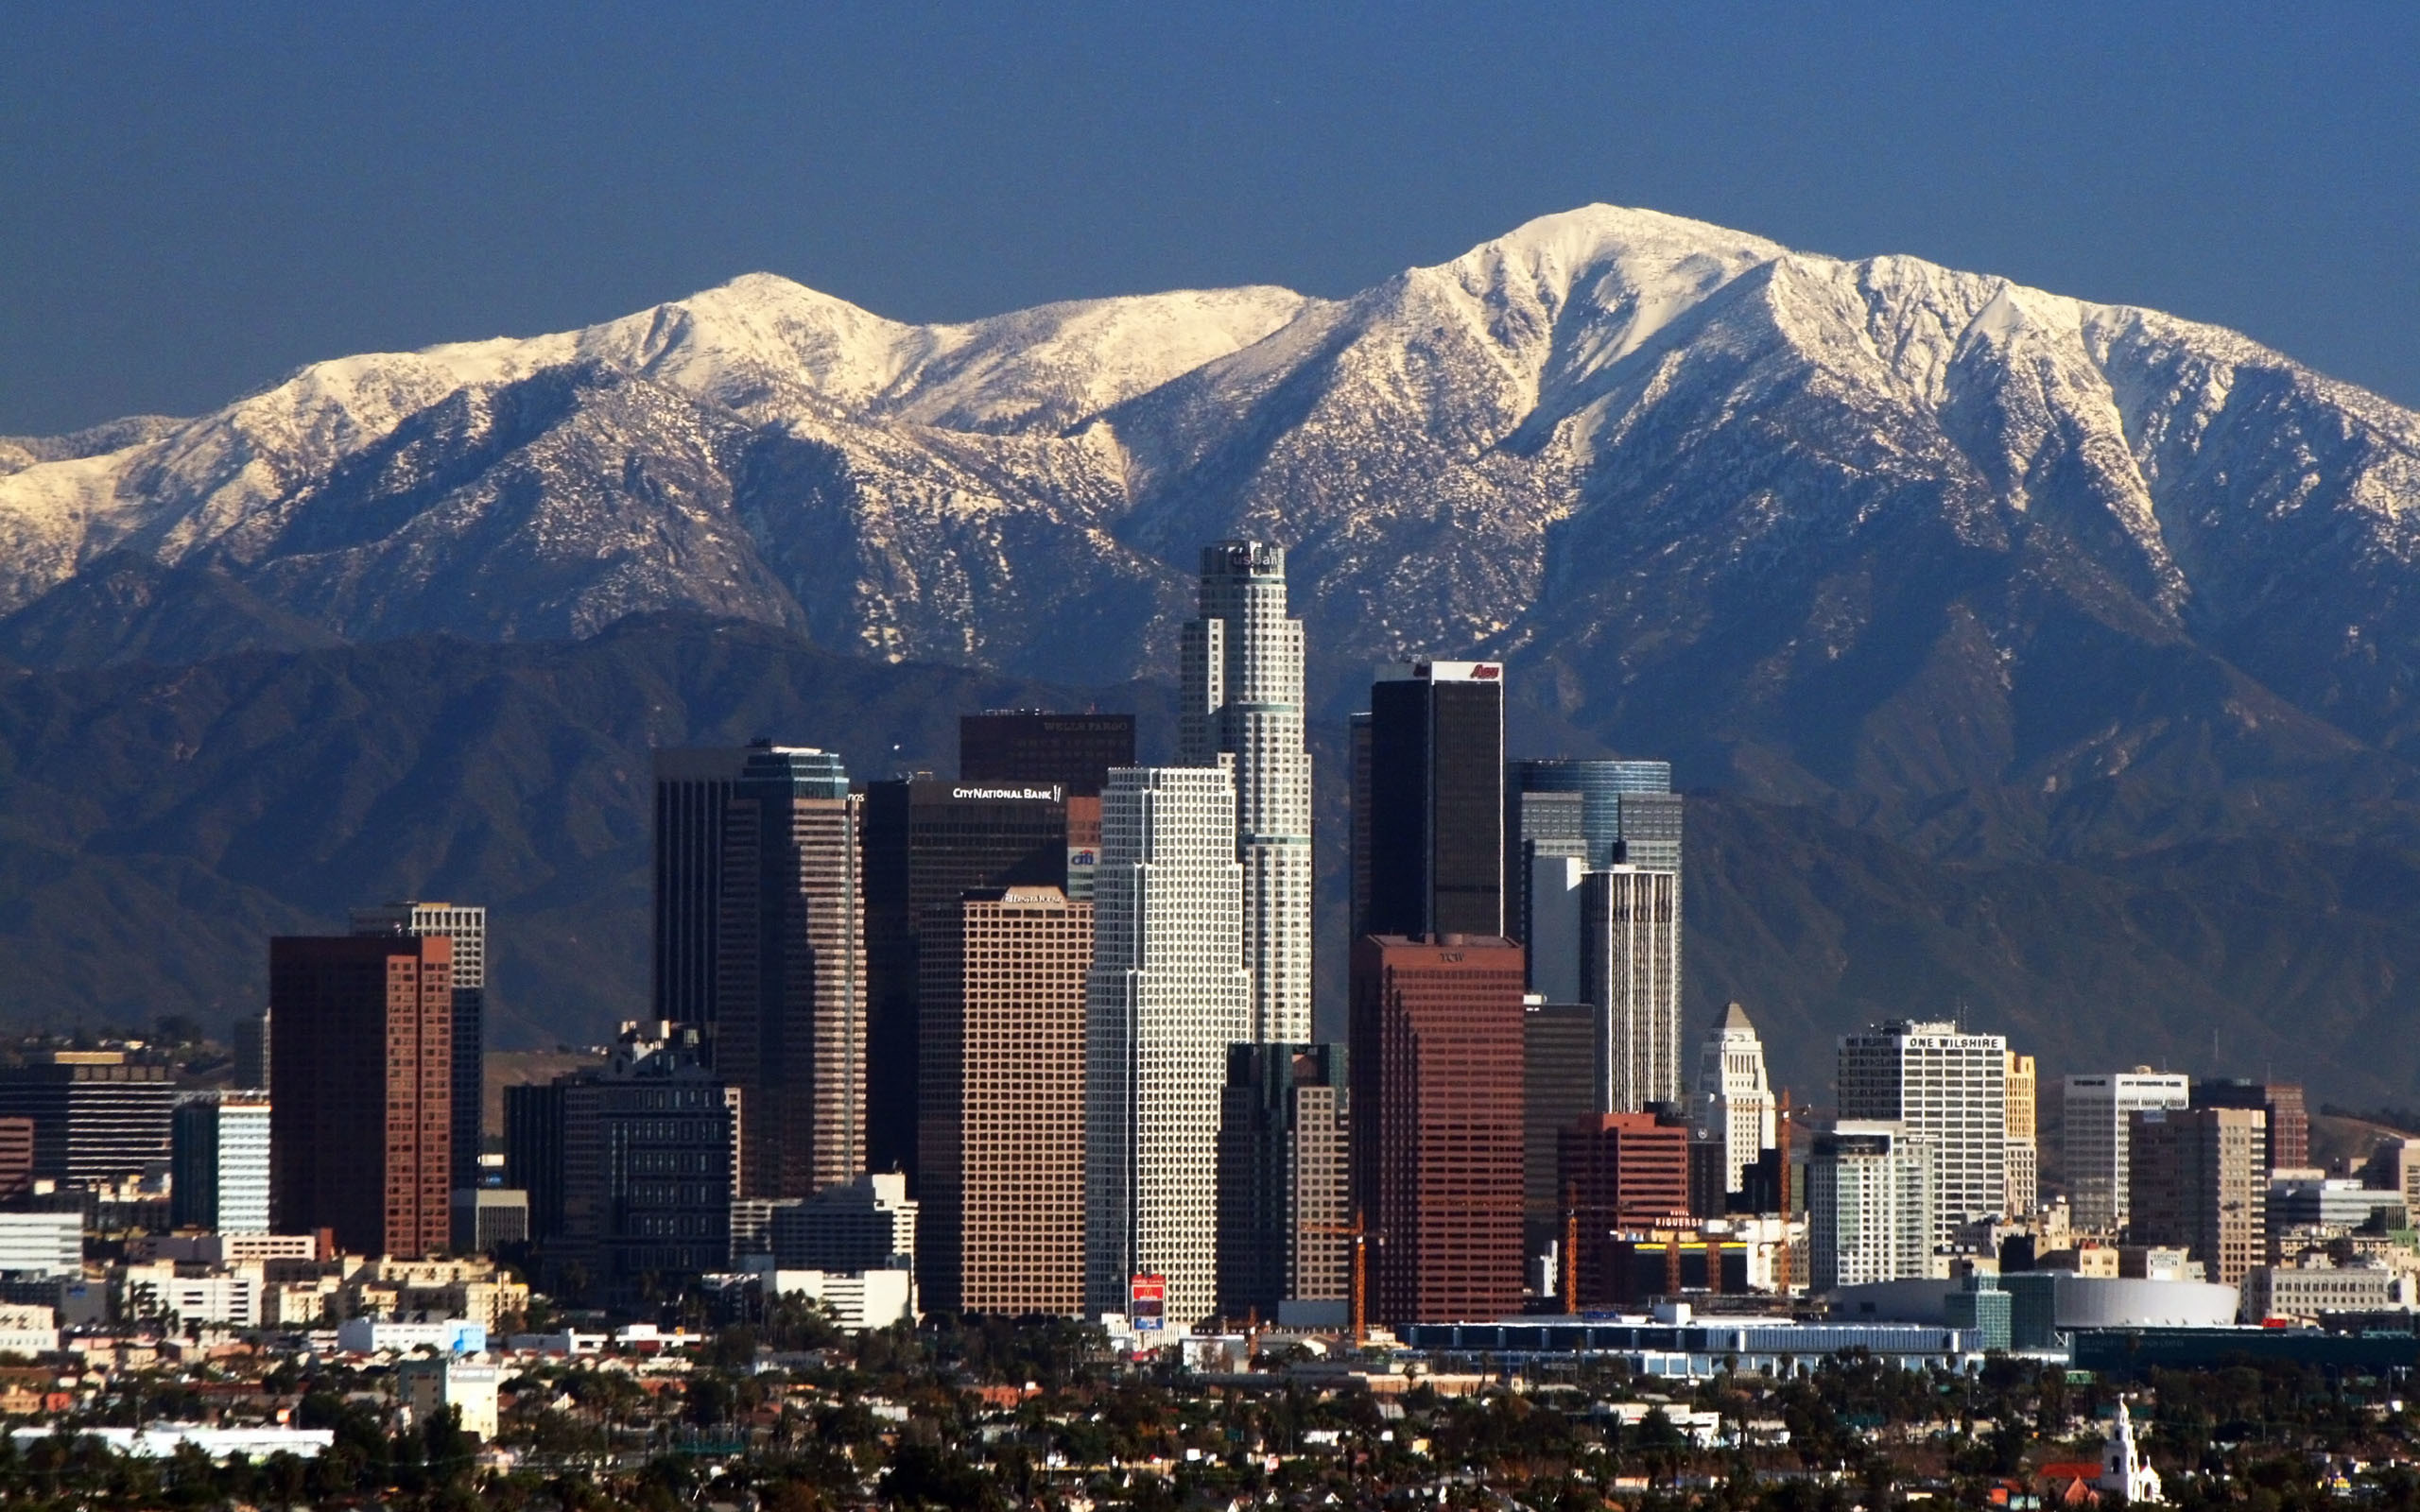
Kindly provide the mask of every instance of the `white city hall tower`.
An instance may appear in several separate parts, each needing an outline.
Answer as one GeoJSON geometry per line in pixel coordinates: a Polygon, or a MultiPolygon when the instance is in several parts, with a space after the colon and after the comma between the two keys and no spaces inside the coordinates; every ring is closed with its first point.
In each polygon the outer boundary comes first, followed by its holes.
{"type": "Polygon", "coordinates": [[[1288,617],[1284,548],[1267,541],[1225,541],[1202,548],[1199,618],[1183,626],[1179,765],[1214,767],[1221,754],[1233,755],[1236,788],[1236,854],[1243,868],[1243,962],[1251,980],[1250,1040],[1306,1043],[1312,1035],[1312,912],[1311,767],[1304,738],[1305,639],[1301,621],[1288,617]]]}

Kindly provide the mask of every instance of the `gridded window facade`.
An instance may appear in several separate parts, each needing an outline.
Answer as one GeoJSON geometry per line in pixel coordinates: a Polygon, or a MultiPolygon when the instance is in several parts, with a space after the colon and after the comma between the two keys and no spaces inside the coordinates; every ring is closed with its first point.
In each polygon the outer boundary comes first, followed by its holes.
{"type": "Polygon", "coordinates": [[[340,1246],[356,1253],[416,1256],[443,1253],[450,1245],[453,980],[450,940],[443,936],[272,938],[270,956],[272,1206],[278,1230],[290,1233],[331,1228],[340,1246]]]}
{"type": "Polygon", "coordinates": [[[1055,886],[981,889],[931,911],[925,926],[921,1063],[922,1239],[918,1255],[919,1288],[927,1312],[1078,1314],[1083,1310],[1083,1221],[1085,983],[1093,960],[1094,907],[1067,900],[1055,886]]]}
{"type": "Polygon", "coordinates": [[[1520,947],[1499,937],[1446,936],[1432,943],[1366,935],[1354,943],[1351,1058],[1355,1079],[1351,1156],[1356,1201],[1374,1235],[1373,1305],[1377,1320],[1391,1325],[1503,1316],[1518,1310],[1521,1295],[1525,1025],[1520,947]]]}
{"type": "Polygon", "coordinates": [[[1807,1175],[1809,1282],[1816,1292],[1885,1280],[1918,1279],[1927,1275],[1935,1228],[1933,1177],[1938,1151],[1927,1142],[1896,1123],[1843,1120],[1833,1131],[1816,1138],[1807,1175]]]}
{"type": "Polygon", "coordinates": [[[1680,879],[1676,872],[1646,870],[1625,866],[1584,874],[1582,890],[1581,974],[1582,992],[1599,1010],[1598,1076],[1600,1111],[1641,1112],[1651,1103],[1678,1101],[1682,1095],[1680,1009],[1681,997],[1680,879]]]}
{"type": "Polygon", "coordinates": [[[1252,1038],[1249,977],[1242,964],[1242,868],[1235,856],[1235,786],[1225,767],[1125,768],[1113,773],[1102,799],[1102,850],[1096,881],[1096,952],[1086,988],[1086,1309],[1095,1313],[1125,1311],[1130,1276],[1153,1273],[1167,1280],[1166,1317],[1172,1327],[1197,1321],[1215,1308],[1217,1252],[1217,1138],[1227,1046],[1252,1038]]]}
{"type": "Polygon", "coordinates": [[[2072,1224],[2079,1229],[2114,1236],[2127,1225],[2130,1215],[2130,1172],[2129,1114],[2146,1108],[2188,1107],[2190,1100],[2190,1079],[2183,1074],[2146,1073],[2077,1074],[2066,1077],[2063,1096],[2066,1171],[2070,1189],[2072,1224]]]}
{"type": "Polygon", "coordinates": [[[1952,1022],[1894,1021],[1840,1040],[1839,1087],[1841,1119],[1900,1122],[1910,1137],[1925,1141],[1934,1149],[1934,1240],[1946,1243],[1961,1225],[2004,1214],[2007,1203],[2007,1046],[2003,1037],[1964,1033],[1952,1022]]]}
{"type": "Polygon", "coordinates": [[[1251,980],[1252,1041],[1300,1042],[1311,1032],[1311,766],[1304,737],[1304,630],[1288,613],[1284,548],[1264,541],[1226,541],[1202,548],[1198,617],[1181,631],[1180,764],[1208,768],[1223,754],[1234,757],[1236,853],[1243,868],[1243,951],[1251,980]]]}

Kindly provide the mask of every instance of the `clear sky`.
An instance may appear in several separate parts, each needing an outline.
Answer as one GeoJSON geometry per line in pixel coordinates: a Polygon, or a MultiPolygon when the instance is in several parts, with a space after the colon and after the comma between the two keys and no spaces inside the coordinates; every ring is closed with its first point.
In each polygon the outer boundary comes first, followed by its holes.
{"type": "Polygon", "coordinates": [[[906,319],[964,318],[1058,298],[1258,281],[1340,295],[1409,265],[1443,260],[1533,215],[1597,199],[1691,215],[1836,255],[1903,251],[2093,299],[2143,303],[2237,327],[2333,374],[2420,405],[2420,7],[2403,5],[677,5],[47,6],[22,0],[0,12],[0,433],[54,432],[129,412],[199,413],[320,356],[586,324],[764,268],[906,319]]]}

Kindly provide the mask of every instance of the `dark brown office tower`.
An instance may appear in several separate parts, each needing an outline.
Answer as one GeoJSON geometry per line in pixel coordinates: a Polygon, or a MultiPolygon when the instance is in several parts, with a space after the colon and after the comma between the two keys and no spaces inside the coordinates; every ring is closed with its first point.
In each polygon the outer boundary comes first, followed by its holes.
{"type": "Polygon", "coordinates": [[[1689,1132],[1685,1124],[1661,1120],[1650,1113],[1589,1114],[1560,1130],[1558,1172],[1562,1185],[1575,1197],[1580,1235],[1577,1280],[1582,1305],[1612,1305],[1627,1291],[1613,1251],[1618,1230],[1684,1225],[1689,1220],[1689,1132]]]}
{"type": "Polygon", "coordinates": [[[1342,1044],[1237,1043],[1230,1046],[1219,1139],[1218,1306],[1228,1319],[1279,1320],[1287,1301],[1337,1301],[1350,1297],[1350,1241],[1338,1231],[1351,1224],[1347,1165],[1350,1105],[1342,1044]]]}
{"type": "Polygon", "coordinates": [[[1370,808],[1369,905],[1357,934],[1421,936],[1449,932],[1495,938],[1503,935],[1504,852],[1503,669],[1500,663],[1426,662],[1391,669],[1372,687],[1370,808]]]}
{"type": "Polygon", "coordinates": [[[1685,1124],[1665,1120],[1652,1113],[1588,1114],[1558,1131],[1558,1174],[1560,1185],[1575,1192],[1583,1219],[1616,1227],[1648,1227],[1690,1219],[1688,1156],[1689,1132],[1685,1124]]]}
{"type": "Polygon", "coordinates": [[[1598,1109],[1594,1063],[1597,1047],[1597,1010],[1588,1004],[1526,1003],[1524,1016],[1524,1145],[1525,1253],[1535,1257],[1562,1237],[1564,1193],[1558,1177],[1561,1131],[1598,1109]]]}
{"type": "Polygon", "coordinates": [[[861,874],[861,799],[852,795],[839,758],[817,748],[754,746],[725,803],[718,896],[717,987],[704,1036],[713,1073],[739,1093],[745,1196],[802,1197],[851,1179],[866,1169],[866,957],[861,874]]]}
{"type": "Polygon", "coordinates": [[[2204,1264],[2207,1280],[2234,1287],[2266,1258],[2265,1112],[2257,1108],[2205,1108],[2136,1110],[2128,1113],[2130,1213],[2126,1237],[2136,1245],[2183,1246],[2204,1264]]]}
{"type": "Polygon", "coordinates": [[[921,1191],[916,1269],[925,1309],[943,1313],[1079,1314],[1083,1303],[1085,992],[1093,951],[1093,909],[1089,902],[1070,902],[1056,886],[976,889],[928,915],[923,943],[921,1191]]]}
{"type": "Polygon", "coordinates": [[[2190,1091],[2191,1107],[2259,1109],[2267,1115],[2264,1164],[2269,1171],[2307,1169],[2309,1161],[2309,1125],[2303,1086],[2296,1084],[2266,1083],[2245,1079],[2224,1078],[2194,1081],[2190,1091]]]}
{"type": "Polygon", "coordinates": [[[453,994],[452,941],[443,936],[274,937],[270,943],[272,1213],[281,1233],[328,1229],[347,1252],[417,1257],[445,1252],[451,1240],[449,1199],[453,994]]]}
{"type": "Polygon", "coordinates": [[[1111,768],[1135,765],[1135,721],[1131,713],[1061,713],[1040,711],[994,711],[960,717],[959,777],[965,782],[1011,782],[1059,786],[1071,795],[1098,798],[1111,768]]]}
{"type": "Polygon", "coordinates": [[[1416,1322],[1490,1320],[1517,1311],[1522,1294],[1524,1008],[1521,949],[1501,937],[1446,935],[1432,943],[1372,935],[1356,940],[1352,958],[1353,1187],[1357,1205],[1375,1235],[1372,1306],[1377,1320],[1394,1327],[1416,1322]]]}
{"type": "Polygon", "coordinates": [[[904,1172],[921,1195],[919,1086],[920,936],[935,910],[953,904],[970,889],[1067,885],[1070,850],[1069,816],[1061,786],[1012,782],[957,782],[918,779],[871,782],[865,787],[863,860],[868,970],[868,1067],[869,1169],[904,1172]]]}

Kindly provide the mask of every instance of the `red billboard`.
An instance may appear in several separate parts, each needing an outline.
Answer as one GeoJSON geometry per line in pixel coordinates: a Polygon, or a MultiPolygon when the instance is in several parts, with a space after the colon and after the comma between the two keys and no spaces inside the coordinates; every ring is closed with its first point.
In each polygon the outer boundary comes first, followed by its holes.
{"type": "Polygon", "coordinates": [[[1139,1273],[1130,1277],[1130,1299],[1129,1315],[1132,1326],[1136,1332],[1162,1331],[1165,1327],[1167,1285],[1165,1278],[1157,1275],[1139,1273]]]}

